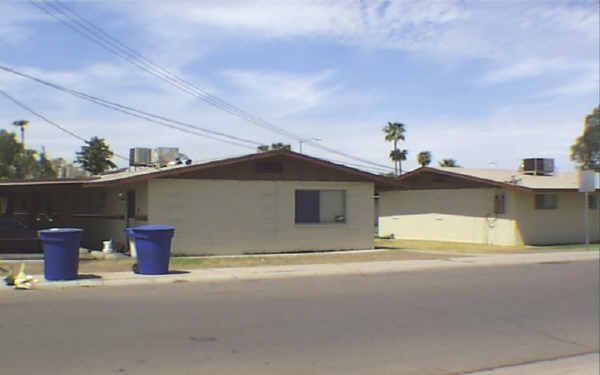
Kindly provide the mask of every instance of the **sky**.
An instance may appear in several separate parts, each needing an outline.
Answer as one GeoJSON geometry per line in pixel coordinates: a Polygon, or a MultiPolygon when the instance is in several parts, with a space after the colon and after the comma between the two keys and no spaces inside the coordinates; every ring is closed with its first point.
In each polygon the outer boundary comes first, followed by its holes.
{"type": "MultiPolygon", "coordinates": [[[[462,167],[516,169],[522,157],[554,157],[557,170],[573,171],[569,147],[581,133],[585,118],[599,102],[599,8],[597,0],[396,0],[303,0],[103,1],[51,1],[3,0],[0,5],[0,64],[74,90],[207,129],[264,144],[285,142],[298,151],[301,138],[303,153],[337,162],[351,163],[376,173],[393,170],[388,155],[393,145],[385,141],[382,129],[388,122],[404,123],[407,138],[399,147],[409,151],[403,170],[416,169],[418,152],[431,151],[434,167],[441,159],[454,158],[462,167]],[[54,17],[38,8],[53,9],[48,4],[69,9],[162,68],[174,73],[209,94],[282,130],[277,133],[237,117],[165,82],[112,54],[67,26],[65,17],[54,17]],[[331,153],[323,148],[341,151],[342,155],[331,153]]],[[[255,144],[232,144],[168,128],[117,112],[0,70],[0,89],[63,127],[87,139],[96,136],[104,138],[116,154],[127,156],[130,147],[177,147],[196,162],[255,152],[255,144]]],[[[31,122],[26,131],[26,147],[39,150],[44,146],[49,156],[72,160],[84,142],[62,132],[0,95],[0,129],[17,130],[11,123],[22,118],[31,122]]],[[[128,162],[115,159],[123,167],[128,162]]]]}

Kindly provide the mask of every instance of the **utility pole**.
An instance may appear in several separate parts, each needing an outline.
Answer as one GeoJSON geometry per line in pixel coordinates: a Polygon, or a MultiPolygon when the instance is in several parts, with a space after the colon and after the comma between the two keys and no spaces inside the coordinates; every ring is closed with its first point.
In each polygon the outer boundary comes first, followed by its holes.
{"type": "Polygon", "coordinates": [[[303,139],[299,140],[299,153],[302,153],[302,144],[305,142],[317,141],[316,142],[323,140],[321,138],[315,137],[313,138],[307,139],[303,139]]]}
{"type": "Polygon", "coordinates": [[[29,121],[25,120],[16,120],[11,124],[20,128],[21,142],[22,143],[24,150],[25,148],[25,128],[29,123],[29,121]]]}

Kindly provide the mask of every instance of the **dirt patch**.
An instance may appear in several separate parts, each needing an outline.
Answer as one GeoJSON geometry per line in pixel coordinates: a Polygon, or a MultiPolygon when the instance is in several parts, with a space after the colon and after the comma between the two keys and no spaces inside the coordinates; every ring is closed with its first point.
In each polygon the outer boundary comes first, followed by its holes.
{"type": "Polygon", "coordinates": [[[408,260],[446,259],[454,255],[435,254],[431,254],[407,251],[403,250],[382,250],[378,251],[352,252],[342,252],[299,254],[275,255],[253,255],[237,257],[176,257],[171,259],[171,264],[177,268],[228,267],[237,267],[269,265],[285,265],[310,264],[360,262],[377,261],[408,260]]]}
{"type": "MultiPolygon", "coordinates": [[[[170,270],[182,270],[204,268],[249,267],[267,265],[286,265],[311,264],[360,262],[379,261],[407,260],[446,259],[455,255],[433,254],[421,253],[402,250],[377,250],[379,251],[314,253],[306,254],[258,255],[251,255],[236,257],[221,257],[217,256],[195,257],[171,257],[170,270]]],[[[80,260],[78,274],[93,274],[109,272],[129,272],[136,260],[128,258],[117,260],[80,260]]],[[[43,274],[43,262],[27,262],[26,270],[27,274],[43,274]]],[[[11,263],[12,268],[18,267],[18,263],[11,263]]]]}

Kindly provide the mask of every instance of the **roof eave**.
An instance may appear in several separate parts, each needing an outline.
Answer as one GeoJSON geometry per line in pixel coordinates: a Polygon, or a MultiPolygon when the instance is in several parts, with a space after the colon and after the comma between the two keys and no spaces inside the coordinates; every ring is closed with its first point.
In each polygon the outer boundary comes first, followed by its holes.
{"type": "Polygon", "coordinates": [[[284,150],[275,150],[273,151],[245,155],[238,157],[224,159],[206,163],[163,170],[159,170],[154,172],[132,176],[106,181],[93,181],[83,184],[83,187],[104,187],[146,181],[155,178],[174,176],[183,173],[191,172],[211,168],[227,166],[246,161],[260,160],[278,156],[284,156],[293,158],[299,160],[304,160],[311,163],[331,168],[339,169],[352,174],[360,176],[373,183],[386,186],[406,186],[396,181],[389,181],[389,178],[380,176],[354,168],[298,153],[284,150]]]}
{"type": "Polygon", "coordinates": [[[518,191],[526,191],[530,192],[535,190],[532,188],[509,183],[505,183],[483,178],[442,170],[434,168],[426,167],[421,167],[405,174],[399,177],[398,179],[403,180],[415,175],[427,173],[433,173],[457,178],[466,180],[471,182],[475,182],[490,185],[496,187],[500,187],[518,191]]]}

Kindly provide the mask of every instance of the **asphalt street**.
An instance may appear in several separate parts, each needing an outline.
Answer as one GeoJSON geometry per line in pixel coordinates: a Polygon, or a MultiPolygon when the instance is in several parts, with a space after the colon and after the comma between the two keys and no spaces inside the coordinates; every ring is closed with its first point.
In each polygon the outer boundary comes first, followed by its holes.
{"type": "Polygon", "coordinates": [[[210,282],[55,289],[0,293],[0,373],[84,374],[338,374],[455,374],[577,356],[598,351],[598,261],[577,261],[573,262],[542,262],[535,264],[424,270],[411,272],[210,282]]]}

